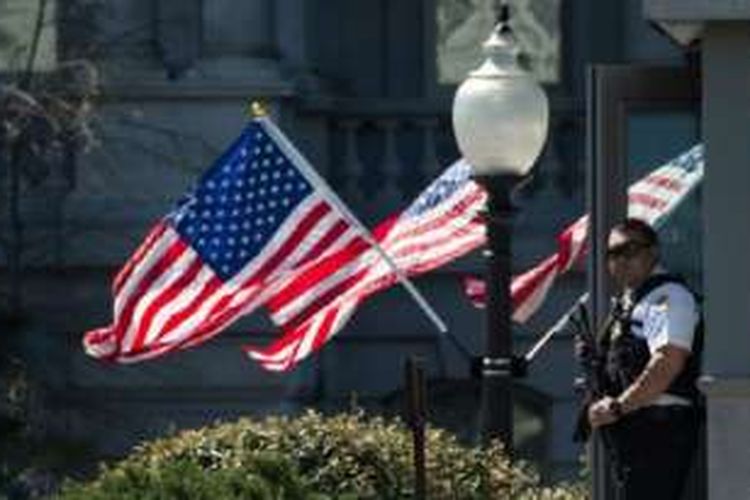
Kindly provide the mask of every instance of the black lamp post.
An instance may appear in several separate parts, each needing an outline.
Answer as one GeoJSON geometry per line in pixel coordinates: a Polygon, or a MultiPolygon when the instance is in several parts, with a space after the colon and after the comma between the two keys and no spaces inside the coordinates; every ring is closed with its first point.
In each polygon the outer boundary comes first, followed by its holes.
{"type": "Polygon", "coordinates": [[[511,321],[512,307],[510,291],[511,277],[511,234],[513,213],[512,192],[519,181],[529,173],[542,149],[547,135],[548,119],[548,104],[546,96],[536,81],[517,65],[518,49],[508,23],[509,17],[508,5],[502,3],[498,24],[484,45],[486,61],[459,86],[453,105],[453,127],[460,151],[472,167],[473,176],[487,190],[486,217],[488,251],[486,352],[482,362],[481,430],[484,444],[495,438],[502,440],[508,450],[512,450],[512,342],[511,321]]]}

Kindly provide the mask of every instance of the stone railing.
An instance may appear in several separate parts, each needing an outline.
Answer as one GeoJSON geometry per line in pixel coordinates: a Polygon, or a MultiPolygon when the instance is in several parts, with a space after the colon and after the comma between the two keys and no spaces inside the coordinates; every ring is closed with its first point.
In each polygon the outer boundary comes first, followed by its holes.
{"type": "Polygon", "coordinates": [[[459,157],[452,134],[449,103],[427,103],[423,100],[415,101],[381,100],[338,100],[334,102],[313,104],[304,110],[304,115],[316,119],[322,128],[323,144],[320,156],[324,159],[322,168],[336,190],[346,201],[369,217],[378,217],[403,207],[450,163],[459,157]]]}
{"type": "MultiPolygon", "coordinates": [[[[425,100],[369,99],[338,99],[303,104],[300,108],[302,117],[316,123],[318,136],[313,140],[318,156],[316,164],[331,182],[336,190],[351,206],[372,217],[381,216],[407,204],[414,196],[451,163],[460,157],[452,132],[450,99],[425,100]]],[[[572,196],[583,188],[583,115],[570,108],[570,102],[552,99],[551,105],[554,111],[550,124],[548,141],[533,180],[525,189],[526,195],[531,196],[549,179],[564,197],[572,196]]]]}

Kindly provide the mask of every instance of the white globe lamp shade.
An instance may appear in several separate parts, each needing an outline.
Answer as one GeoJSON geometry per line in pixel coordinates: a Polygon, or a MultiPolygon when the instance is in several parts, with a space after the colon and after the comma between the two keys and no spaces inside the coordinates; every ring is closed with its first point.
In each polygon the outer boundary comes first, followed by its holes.
{"type": "Polygon", "coordinates": [[[518,52],[514,38],[504,23],[500,23],[483,46],[486,60],[477,70],[473,71],[457,90],[453,105],[453,126],[459,150],[472,167],[474,176],[512,175],[524,176],[532,169],[543,147],[547,134],[549,110],[546,94],[534,78],[518,66],[517,59],[518,52]]]}

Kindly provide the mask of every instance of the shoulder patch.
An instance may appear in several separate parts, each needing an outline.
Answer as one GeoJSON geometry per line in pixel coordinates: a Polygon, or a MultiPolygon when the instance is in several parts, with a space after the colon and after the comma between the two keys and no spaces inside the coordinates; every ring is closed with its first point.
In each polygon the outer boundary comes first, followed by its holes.
{"type": "Polygon", "coordinates": [[[666,293],[657,297],[656,297],[653,303],[654,307],[660,310],[665,311],[668,309],[669,305],[669,297],[666,293]]]}

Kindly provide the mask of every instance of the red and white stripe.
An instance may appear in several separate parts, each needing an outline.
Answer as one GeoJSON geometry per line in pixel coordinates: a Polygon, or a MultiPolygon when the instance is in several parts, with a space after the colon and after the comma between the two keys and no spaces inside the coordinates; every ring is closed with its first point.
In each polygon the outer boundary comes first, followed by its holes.
{"type": "Polygon", "coordinates": [[[113,324],[84,334],[85,351],[92,356],[125,363],[150,359],[174,350],[186,348],[208,340],[241,316],[257,308],[275,288],[266,286],[284,273],[346,246],[357,233],[331,204],[316,192],[296,208],[258,256],[228,281],[222,281],[165,220],[157,224],[115,279],[113,284],[114,304],[113,324]]]}
{"type": "MultiPolygon", "coordinates": [[[[392,268],[371,248],[355,245],[318,263],[307,272],[294,277],[280,293],[268,300],[267,306],[273,320],[283,327],[284,332],[281,338],[265,348],[246,346],[246,352],[268,370],[279,371],[287,370],[319,349],[342,329],[362,301],[367,297],[395,283],[398,279],[392,268]]],[[[378,226],[373,233],[380,246],[407,276],[423,273],[438,267],[480,246],[485,240],[485,229],[478,216],[478,212],[484,205],[486,194],[476,183],[469,181],[450,198],[423,215],[412,218],[405,217],[387,221],[378,226]]]]}
{"type": "MultiPolygon", "coordinates": [[[[639,218],[658,228],[686,197],[701,181],[703,174],[702,147],[696,146],[681,156],[652,172],[632,185],[628,191],[628,213],[630,217],[639,218]],[[688,157],[695,162],[692,168],[687,169],[683,166],[688,157]]],[[[566,272],[583,260],[587,250],[587,242],[589,224],[588,216],[583,216],[559,235],[557,252],[529,270],[513,278],[511,292],[514,309],[513,320],[523,323],[538,310],[558,276],[566,272]]],[[[484,307],[486,300],[486,291],[484,281],[475,277],[466,277],[464,281],[464,289],[470,301],[477,307],[484,307]]]]}

